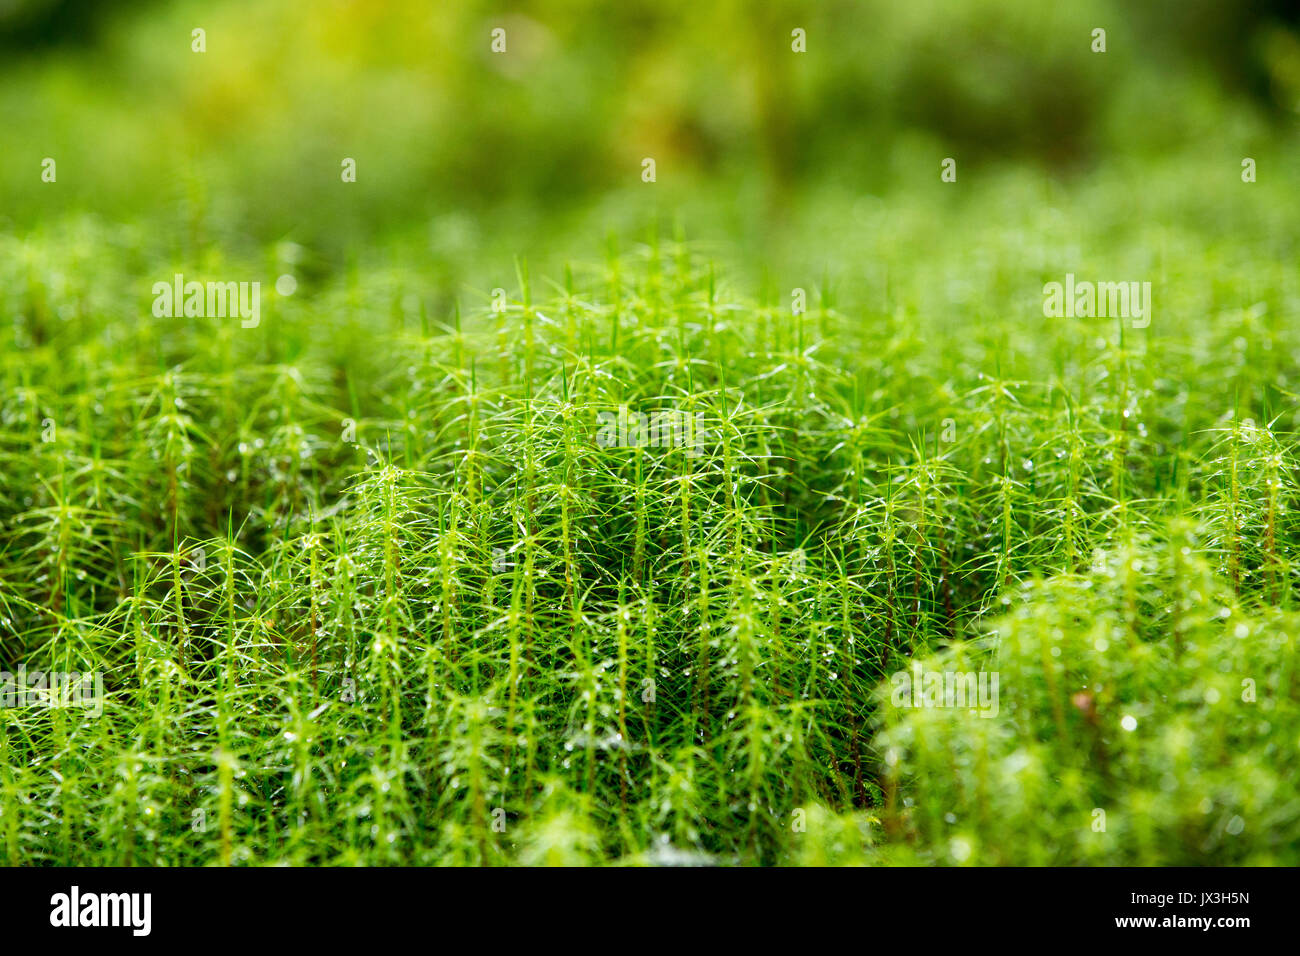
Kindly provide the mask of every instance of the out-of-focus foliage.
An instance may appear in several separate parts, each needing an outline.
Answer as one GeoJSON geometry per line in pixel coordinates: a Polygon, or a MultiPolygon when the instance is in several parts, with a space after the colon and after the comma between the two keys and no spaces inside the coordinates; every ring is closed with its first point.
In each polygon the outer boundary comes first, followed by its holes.
{"type": "Polygon", "coordinates": [[[1244,608],[1198,554],[1200,544],[1185,526],[1155,541],[1134,542],[1096,556],[1090,570],[1035,582],[1005,599],[1013,608],[980,643],[924,661],[925,670],[970,669],[999,674],[1000,706],[997,716],[986,720],[964,709],[895,706],[887,686],[879,701],[887,729],[875,741],[902,793],[887,814],[903,847],[896,859],[964,865],[1294,865],[1300,840],[1300,682],[1296,673],[1296,614],[1244,608]]]}
{"type": "MultiPolygon", "coordinates": [[[[1190,148],[1255,110],[1205,74],[1201,51],[1239,35],[1251,40],[1229,52],[1268,82],[1269,97],[1293,108],[1297,97],[1297,34],[1264,8],[1211,16],[1205,4],[1155,19],[1108,0],[1043,5],[1011,0],[819,3],[538,2],[501,6],[481,0],[458,3],[231,0],[219,3],[145,3],[95,15],[96,42],[43,47],[0,72],[0,207],[15,225],[29,225],[68,209],[88,209],[119,218],[189,218],[223,239],[265,243],[288,235],[340,251],[349,238],[384,236],[454,210],[527,228],[531,217],[564,216],[610,192],[637,187],[643,157],[657,159],[659,198],[677,203],[703,187],[741,193],[776,216],[805,188],[830,177],[878,193],[899,185],[900,163],[922,144],[928,161],[902,178],[931,178],[933,158],[952,155],[964,165],[1028,157],[1064,174],[1118,152],[1190,148]],[[62,170],[57,196],[32,188],[38,162],[55,156],[62,170]],[[341,159],[356,158],[359,181],[349,190],[338,189],[341,159]],[[1107,53],[1091,52],[1091,30],[1108,29],[1107,53]],[[507,52],[491,53],[491,29],[506,29],[507,52]],[[207,53],[191,52],[190,34],[205,29],[207,53]],[[807,53],[791,52],[794,29],[806,31],[807,53]]],[[[5,17],[11,43],[21,42],[23,22],[54,33],[88,19],[63,6],[27,3],[5,17]]]]}

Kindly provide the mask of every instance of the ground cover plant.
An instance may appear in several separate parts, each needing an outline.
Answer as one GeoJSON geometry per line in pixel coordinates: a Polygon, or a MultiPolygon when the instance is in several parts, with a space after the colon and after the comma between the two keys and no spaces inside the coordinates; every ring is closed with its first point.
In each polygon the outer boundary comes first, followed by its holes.
{"type": "MultiPolygon", "coordinates": [[[[1300,683],[1295,662],[1300,281],[1295,270],[1293,136],[1256,106],[1185,79],[1174,104],[1122,44],[1110,74],[1072,52],[1103,3],[1060,18],[987,1],[970,5],[957,50],[1039,80],[1027,103],[994,71],[986,87],[940,75],[931,4],[882,25],[893,51],[868,78],[851,50],[784,73],[801,114],[774,88],[751,89],[759,146],[704,106],[714,67],[659,90],[666,63],[707,53],[699,35],[651,14],[633,24],[655,40],[628,80],[593,38],[633,32],[620,12],[508,25],[529,58],[490,68],[459,46],[427,66],[421,44],[491,27],[490,10],[469,3],[435,24],[335,10],[294,38],[290,4],[266,3],[263,32],[196,79],[184,4],[149,21],[111,20],[96,56],[121,68],[154,111],[100,100],[98,70],[57,58],[0,85],[23,133],[43,102],[60,178],[41,183],[37,159],[0,191],[0,684],[0,857],[7,865],[741,865],[1264,864],[1300,863],[1300,683]],[[242,108],[240,60],[289,63],[268,110],[221,154],[208,148],[242,108]],[[1147,283],[1145,309],[1052,311],[1047,288],[1074,281],[1147,283]],[[547,102],[617,122],[632,102],[652,144],[630,154],[605,127],[542,123],[547,102]],[[20,673],[96,675],[95,700],[57,707],[57,687],[5,699],[5,679],[20,673]],[[270,149],[319,83],[361,110],[308,124],[285,161],[270,149]],[[115,117],[119,166],[87,160],[100,109],[115,117]],[[847,138],[855,108],[884,130],[918,119],[886,148],[847,138]],[[416,82],[453,94],[379,122],[416,82]],[[355,184],[341,177],[333,138],[365,143],[355,184]],[[159,125],[177,132],[185,158],[144,148],[159,125]],[[659,150],[661,181],[642,179],[641,152],[659,150]],[[179,54],[156,42],[184,25],[179,54]],[[987,21],[1027,42],[1012,52],[987,21]],[[1210,116],[1214,143],[1191,137],[1210,116]]],[[[1248,64],[1286,95],[1300,48],[1270,20],[1248,64]]],[[[743,67],[774,29],[786,55],[790,30],[758,18],[723,52],[743,67]]],[[[808,21],[820,43],[844,12],[831,4],[808,21]]],[[[212,36],[249,14],[234,3],[215,7],[212,36]]],[[[25,36],[53,29],[34,12],[25,36]]]]}
{"type": "Polygon", "coordinates": [[[10,863],[717,862],[1294,862],[1297,722],[1293,654],[1294,404],[1283,383],[1296,354],[1293,331],[1268,317],[1294,301],[1286,286],[1257,289],[1258,302],[1160,333],[1076,319],[1053,340],[908,333],[898,314],[843,307],[831,289],[813,289],[804,312],[747,298],[687,241],[646,236],[628,250],[543,283],[520,262],[510,293],[438,319],[385,270],[366,271],[306,297],[269,298],[257,330],[223,318],[140,322],[141,308],[104,306],[45,263],[81,256],[76,273],[93,276],[104,247],[132,255],[112,229],[89,230],[80,248],[11,250],[5,286],[21,321],[4,367],[5,667],[105,674],[103,715],[90,721],[62,708],[12,710],[3,735],[6,845],[10,863]],[[889,677],[914,665],[949,669],[957,658],[966,670],[1000,673],[1000,715],[986,721],[959,709],[894,706],[889,677]],[[1208,335],[1256,344],[1263,324],[1268,344],[1226,378],[1188,375],[1208,335]]]}

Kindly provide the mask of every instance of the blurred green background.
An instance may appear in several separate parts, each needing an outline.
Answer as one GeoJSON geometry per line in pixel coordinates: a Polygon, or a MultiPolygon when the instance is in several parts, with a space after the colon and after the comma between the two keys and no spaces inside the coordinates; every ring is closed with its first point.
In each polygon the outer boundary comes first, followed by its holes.
{"type": "Polygon", "coordinates": [[[484,2],[232,0],[166,3],[155,0],[0,0],[0,230],[18,236],[65,228],[85,215],[138,227],[128,242],[150,258],[248,257],[289,244],[306,279],[327,277],[357,256],[418,265],[435,295],[455,295],[517,255],[543,262],[599,253],[605,242],[659,222],[712,242],[746,268],[817,268],[839,272],[897,218],[941,221],[943,207],[998,181],[1014,193],[1003,206],[1108,176],[1125,180],[1105,201],[1124,204],[1157,189],[1163,163],[1183,163],[1180,184],[1237,180],[1241,156],[1254,156],[1269,179],[1295,172],[1294,124],[1300,104],[1300,13],[1282,0],[1153,0],[1149,2],[986,0],[700,2],[484,2]],[[957,158],[960,187],[942,192],[938,163],[957,158]],[[39,181],[44,157],[57,159],[57,186],[39,181]],[[342,158],[357,160],[357,183],[340,182],[342,158]],[[507,53],[491,53],[491,30],[506,29],[507,53]],[[657,183],[641,182],[642,158],[657,162],[657,183]],[[206,30],[206,54],[191,52],[191,30],[206,30]],[[1106,53],[1092,52],[1092,30],[1106,29],[1106,53]],[[790,49],[795,28],[806,31],[807,53],[790,49]],[[921,212],[891,202],[898,196],[916,196],[921,212]]]}

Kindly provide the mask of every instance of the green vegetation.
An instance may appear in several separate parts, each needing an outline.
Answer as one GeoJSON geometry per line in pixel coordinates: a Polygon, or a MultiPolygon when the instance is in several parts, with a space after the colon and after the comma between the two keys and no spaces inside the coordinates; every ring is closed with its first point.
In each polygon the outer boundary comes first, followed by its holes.
{"type": "MultiPolygon", "coordinates": [[[[264,3],[261,24],[239,48],[211,57],[213,77],[191,71],[186,6],[111,21],[92,55],[112,64],[155,109],[101,102],[97,74],[64,51],[13,69],[0,86],[19,121],[2,132],[8,217],[0,224],[0,668],[103,675],[102,713],[38,704],[0,709],[0,857],[8,864],[1300,864],[1300,286],[1294,244],[1296,142],[1265,106],[1208,90],[1172,66],[1180,99],[1146,122],[1167,89],[1119,40],[1141,20],[1111,30],[1119,51],[1106,74],[1087,58],[1088,13],[1060,19],[981,1],[964,12],[950,50],[925,31],[940,14],[925,2],[881,26],[893,52],[870,77],[854,50],[791,65],[789,98],[714,63],[676,86],[655,86],[679,57],[705,63],[711,36],[725,65],[788,49],[787,23],[750,22],[728,34],[729,7],[701,13],[702,33],[662,13],[533,14],[549,30],[536,41],[529,83],[449,40],[493,21],[474,3],[434,23],[396,3],[394,18],[367,29],[361,4],[294,31],[291,4],[264,3]],[[1095,317],[1044,318],[1043,284],[1065,280],[1150,281],[1150,322],[1095,317]],[[922,670],[998,674],[997,716],[966,707],[898,706],[894,675],[922,670]],[[261,281],[260,316],[158,316],[155,282],[261,281]],[[702,423],[697,444],[600,435],[602,412],[702,423]],[[752,93],[753,114],[709,113],[712,70],[752,93]],[[303,135],[284,130],[318,84],[350,108],[303,117],[303,135]],[[626,71],[597,38],[647,36],[645,59],[626,71]],[[942,72],[951,56],[970,65],[998,61],[984,86],[942,72]],[[258,64],[283,63],[283,82],[256,108],[258,64]],[[112,126],[111,162],[95,165],[90,132],[112,126]],[[442,97],[394,114],[422,81],[442,97]],[[57,183],[40,183],[40,156],[60,156],[57,183]],[[660,182],[639,181],[642,155],[658,155],[660,182]],[[356,184],[339,182],[339,157],[358,155],[356,184]],[[853,139],[853,116],[894,101],[853,139]],[[958,182],[939,180],[940,159],[958,156],[958,182]],[[1259,182],[1241,181],[1241,158],[1259,161],[1259,182]]],[[[1258,60],[1276,92],[1299,60],[1283,27],[1262,26],[1258,60]]],[[[807,21],[819,43],[844,30],[835,5],[807,21]]],[[[212,37],[247,15],[244,4],[215,4],[212,37]]]]}
{"type": "Polygon", "coordinates": [[[901,306],[883,315],[813,290],[807,313],[745,302],[682,242],[649,242],[540,294],[524,270],[506,306],[438,321],[384,271],[358,273],[309,297],[268,298],[258,329],[227,319],[155,319],[147,309],[98,308],[95,291],[121,281],[106,248],[131,257],[120,236],[89,232],[79,244],[29,245],[4,278],[23,321],[4,366],[3,594],[8,665],[106,673],[108,702],[97,720],[63,708],[8,711],[3,809],[11,861],[81,863],[630,861],[699,853],[723,861],[890,860],[897,851],[947,861],[955,839],[973,862],[1293,862],[1298,845],[1294,749],[1300,736],[1294,668],[1294,398],[1281,388],[1300,342],[1274,314],[1287,300],[1281,288],[1257,289],[1260,304],[1173,326],[1159,306],[1148,331],[1081,318],[1013,340],[997,325],[942,334],[901,306]],[[872,707],[873,689],[914,653],[964,638],[966,668],[1001,672],[1002,714],[988,721],[961,711],[872,707]],[[620,408],[704,416],[697,447],[608,447],[597,441],[598,412],[620,408]],[[1198,355],[1236,344],[1242,358],[1219,374],[1193,377],[1198,355]],[[1092,832],[1093,808],[1107,810],[1108,830],[1092,832]]]}

